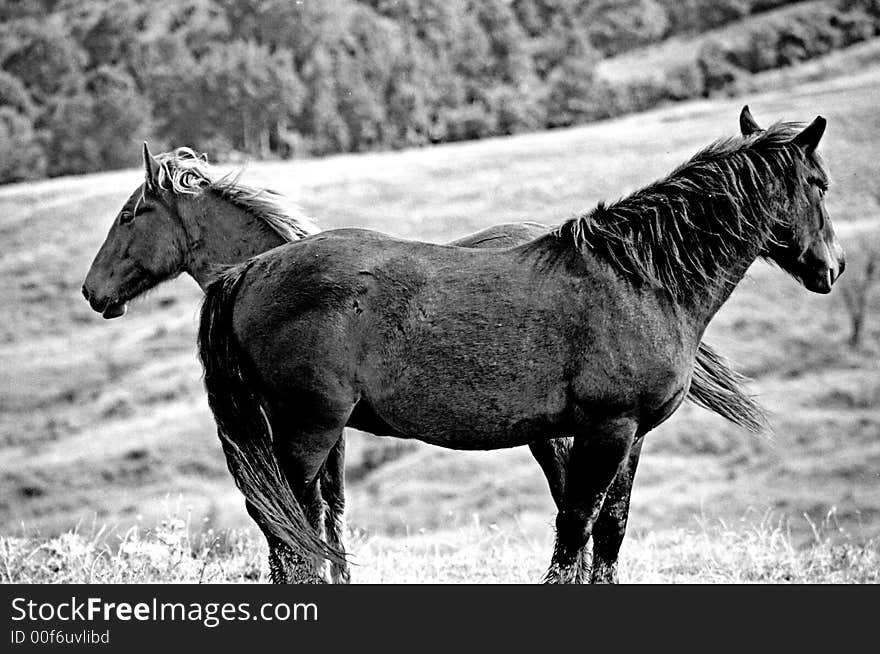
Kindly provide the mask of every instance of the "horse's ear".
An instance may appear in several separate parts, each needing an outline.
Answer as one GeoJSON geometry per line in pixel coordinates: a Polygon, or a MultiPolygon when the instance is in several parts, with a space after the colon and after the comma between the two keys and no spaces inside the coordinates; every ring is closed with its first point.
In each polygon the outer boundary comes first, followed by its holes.
{"type": "Polygon", "coordinates": [[[145,170],[145,184],[148,190],[155,191],[158,187],[158,164],[150,152],[146,140],[143,145],[143,158],[145,170]]]}
{"type": "Polygon", "coordinates": [[[802,131],[792,139],[792,142],[802,148],[808,154],[812,153],[817,147],[824,133],[827,123],[826,119],[821,116],[817,116],[815,120],[802,131]]]}
{"type": "Polygon", "coordinates": [[[739,122],[741,132],[744,137],[759,132],[761,129],[750,112],[748,105],[744,105],[740,113],[739,122]]]}

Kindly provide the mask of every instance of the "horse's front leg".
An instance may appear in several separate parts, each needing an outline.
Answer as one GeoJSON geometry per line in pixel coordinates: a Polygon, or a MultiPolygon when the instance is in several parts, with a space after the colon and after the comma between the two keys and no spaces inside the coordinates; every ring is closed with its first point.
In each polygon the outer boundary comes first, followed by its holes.
{"type": "Polygon", "coordinates": [[[632,486],[644,437],[638,437],[631,447],[627,461],[618,472],[608,492],[592,532],[593,548],[591,583],[617,583],[618,579],[617,568],[619,551],[624,537],[628,516],[632,486]]]}
{"type": "Polygon", "coordinates": [[[556,541],[550,566],[545,577],[546,583],[575,583],[584,580],[581,573],[586,546],[601,511],[606,495],[619,470],[628,459],[638,425],[631,418],[621,418],[608,421],[593,429],[592,433],[575,437],[570,453],[561,504],[556,521],[556,541]]]}

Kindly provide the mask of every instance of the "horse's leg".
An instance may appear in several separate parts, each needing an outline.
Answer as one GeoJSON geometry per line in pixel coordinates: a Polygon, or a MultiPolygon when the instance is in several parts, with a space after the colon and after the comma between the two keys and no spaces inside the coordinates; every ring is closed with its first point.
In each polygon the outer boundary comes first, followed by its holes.
{"type": "Polygon", "coordinates": [[[258,524],[266,539],[269,550],[269,567],[270,579],[273,584],[282,584],[291,583],[291,571],[295,556],[294,550],[274,535],[267,527],[261,515],[254,505],[246,500],[246,509],[251,518],[258,524]]]}
{"type": "MultiPolygon", "coordinates": [[[[292,402],[285,406],[271,406],[268,411],[273,429],[274,447],[279,464],[285,475],[294,495],[301,504],[307,520],[317,534],[324,537],[324,503],[320,481],[322,471],[328,463],[328,456],[342,437],[344,427],[352,404],[326,397],[319,397],[316,402],[292,402]]],[[[284,551],[288,583],[323,583],[327,582],[325,561],[296,551],[284,551]]]]}
{"type": "Polygon", "coordinates": [[[631,447],[627,461],[618,472],[607,494],[592,533],[593,549],[592,583],[617,583],[617,563],[619,551],[625,532],[629,510],[631,491],[644,437],[638,437],[631,447]]]}
{"type": "MultiPolygon", "coordinates": [[[[325,522],[326,537],[329,545],[341,553],[345,551],[343,540],[345,499],[344,484],[345,437],[343,435],[332,448],[321,471],[321,492],[326,503],[325,522]]],[[[331,580],[335,583],[349,583],[350,575],[347,562],[334,562],[330,566],[331,580]]]]}
{"type": "Polygon", "coordinates": [[[637,426],[631,418],[621,418],[603,423],[592,430],[589,436],[579,436],[574,439],[566,472],[562,503],[556,519],[556,541],[550,567],[544,579],[549,583],[570,583],[580,581],[581,559],[609,488],[623,463],[627,460],[637,426]]]}
{"type": "Polygon", "coordinates": [[[560,438],[533,442],[528,445],[532,454],[540,466],[548,482],[551,495],[558,509],[560,509],[565,485],[565,474],[568,463],[572,441],[568,438],[560,438]]]}
{"type": "MultiPolygon", "coordinates": [[[[267,542],[269,552],[268,556],[270,579],[273,584],[305,583],[323,583],[325,579],[321,569],[322,565],[311,562],[308,557],[304,557],[272,533],[258,509],[246,500],[246,510],[262,531],[267,542]]],[[[310,525],[323,539],[324,535],[323,525],[324,505],[317,477],[312,482],[303,485],[299,490],[292,488],[310,525]]],[[[273,434],[284,433],[289,430],[288,425],[278,417],[278,411],[273,411],[271,421],[273,434]]]]}
{"type": "MultiPolygon", "coordinates": [[[[540,466],[547,480],[551,495],[558,510],[561,510],[565,485],[565,477],[573,440],[567,437],[541,441],[534,441],[528,445],[534,457],[540,466]]],[[[578,555],[578,568],[575,578],[586,580],[590,578],[590,558],[585,546],[578,555]]]]}

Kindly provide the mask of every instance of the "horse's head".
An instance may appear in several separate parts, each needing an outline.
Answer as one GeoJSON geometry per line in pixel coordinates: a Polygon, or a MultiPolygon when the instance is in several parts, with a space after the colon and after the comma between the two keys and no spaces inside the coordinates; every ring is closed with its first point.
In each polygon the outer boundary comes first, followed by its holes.
{"type": "MultiPolygon", "coordinates": [[[[774,230],[765,255],[800,282],[808,290],[818,293],[829,293],[836,279],[843,273],[845,266],[845,257],[825,207],[824,200],[828,185],[827,173],[815,152],[826,126],[826,120],[820,116],[791,139],[790,145],[795,147],[796,169],[800,172],[793,181],[794,187],[782,216],[774,230]]],[[[741,114],[741,128],[744,134],[760,131],[746,106],[744,110],[745,120],[741,114]]]]}
{"type": "Polygon", "coordinates": [[[161,188],[158,182],[159,165],[144,143],[145,182],[133,192],[117,215],[85,278],[82,291],[92,308],[107,319],[122,316],[125,312],[128,301],[163,281],[177,275],[183,270],[187,239],[177,212],[174,194],[161,188]]]}

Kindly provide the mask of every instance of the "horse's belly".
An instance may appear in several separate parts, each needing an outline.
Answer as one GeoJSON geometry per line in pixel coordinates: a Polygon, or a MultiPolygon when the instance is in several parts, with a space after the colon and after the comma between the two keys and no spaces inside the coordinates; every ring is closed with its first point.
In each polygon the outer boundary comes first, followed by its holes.
{"type": "Polygon", "coordinates": [[[554,427],[553,421],[543,418],[523,419],[502,427],[489,427],[481,423],[447,422],[440,420],[427,424],[420,424],[409,420],[403,428],[393,428],[391,435],[403,438],[410,438],[441,447],[460,450],[494,450],[525,445],[534,441],[565,436],[568,432],[560,427],[554,427]]]}
{"type": "Polygon", "coordinates": [[[558,437],[570,433],[564,389],[560,387],[555,391],[546,388],[539,392],[532,389],[496,389],[482,393],[474,389],[445,385],[410,384],[373,402],[365,402],[361,412],[362,416],[372,415],[372,423],[385,425],[385,434],[414,439],[447,448],[485,450],[520,446],[536,440],[558,437]]]}

